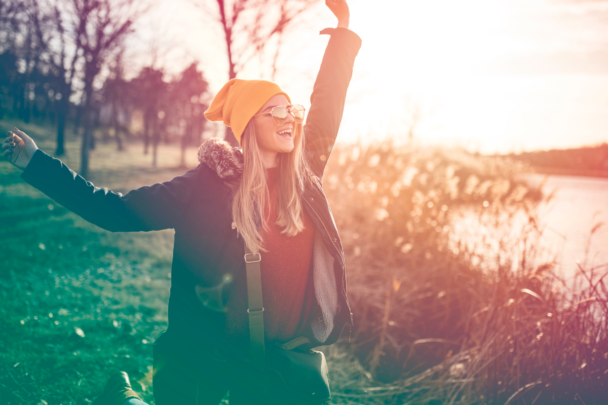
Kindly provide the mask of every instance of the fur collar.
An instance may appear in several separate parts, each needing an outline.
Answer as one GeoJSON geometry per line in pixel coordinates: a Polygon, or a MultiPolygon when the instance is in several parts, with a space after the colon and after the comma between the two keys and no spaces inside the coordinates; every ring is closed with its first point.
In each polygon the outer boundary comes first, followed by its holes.
{"type": "Polygon", "coordinates": [[[242,149],[237,147],[231,147],[229,143],[219,138],[211,138],[203,143],[199,148],[198,153],[198,158],[199,162],[205,164],[217,174],[219,178],[225,181],[230,182],[238,181],[242,175],[243,169],[243,156],[242,149]]]}

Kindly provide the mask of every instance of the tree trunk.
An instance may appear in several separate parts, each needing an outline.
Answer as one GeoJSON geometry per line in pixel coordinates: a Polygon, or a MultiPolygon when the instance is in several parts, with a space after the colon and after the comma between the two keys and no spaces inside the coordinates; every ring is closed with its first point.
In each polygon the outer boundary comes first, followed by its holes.
{"type": "Polygon", "coordinates": [[[82,115],[82,111],[83,107],[80,105],[76,105],[76,118],[75,116],[73,131],[74,135],[78,135],[79,133],[82,115]]]}
{"type": "MultiPolygon", "coordinates": [[[[225,141],[229,143],[233,147],[240,147],[239,143],[230,127],[225,127],[225,141]]],[[[230,46],[228,46],[229,71],[229,76],[230,80],[234,79],[236,76],[235,68],[234,64],[232,60],[232,56],[230,46]]]]}
{"type": "Polygon", "coordinates": [[[25,123],[29,123],[30,121],[29,113],[30,111],[28,104],[29,102],[29,90],[27,84],[29,83],[24,83],[23,87],[22,98],[20,117],[25,123]]]}
{"type": "Polygon", "coordinates": [[[33,82],[32,84],[32,88],[30,92],[28,92],[28,98],[27,121],[25,122],[31,122],[29,121],[33,118],[34,106],[36,99],[36,86],[33,82]],[[30,98],[30,94],[34,94],[34,98],[33,100],[30,98]]]}
{"type": "Polygon", "coordinates": [[[182,137],[181,144],[180,164],[180,168],[181,166],[182,168],[186,166],[185,161],[185,155],[186,147],[185,142],[186,144],[184,137],[182,137]]]}
{"type": "Polygon", "coordinates": [[[81,164],[80,175],[85,178],[88,176],[89,160],[89,155],[90,147],[89,143],[90,135],[90,130],[91,126],[85,124],[85,128],[83,134],[82,142],[81,147],[81,164]]]}
{"type": "Polygon", "coordinates": [[[63,156],[65,153],[65,127],[67,111],[67,106],[63,99],[59,101],[58,109],[58,113],[57,117],[58,121],[57,126],[57,139],[56,156],[63,156]]]}
{"type": "Polygon", "coordinates": [[[85,80],[85,102],[81,113],[84,120],[84,128],[81,146],[81,168],[80,172],[81,176],[85,178],[88,176],[89,162],[90,143],[93,133],[93,120],[91,108],[91,102],[93,90],[93,83],[85,80]]]}
{"type": "Polygon", "coordinates": [[[89,111],[91,122],[90,135],[89,142],[89,146],[91,150],[95,150],[96,146],[95,129],[99,127],[99,114],[98,110],[94,109],[92,105],[89,105],[89,111]]]}
{"type": "MultiPolygon", "coordinates": [[[[228,19],[225,8],[225,2],[221,0],[217,0],[219,8],[220,16],[220,22],[222,23],[224,30],[229,69],[229,80],[236,78],[235,64],[233,60],[232,49],[231,47],[233,42],[232,39],[232,26],[229,26],[228,19]]],[[[225,132],[225,139],[232,147],[239,146],[239,144],[231,129],[228,127],[226,127],[225,132]]]]}
{"type": "Polygon", "coordinates": [[[187,146],[191,143],[192,129],[192,124],[190,120],[185,128],[185,132],[182,137],[181,142],[181,148],[180,167],[186,167],[186,163],[185,158],[187,146]]]}
{"type": "Polygon", "coordinates": [[[150,113],[149,115],[147,111],[144,114],[144,130],[143,134],[144,140],[144,155],[148,154],[150,140],[150,136],[151,118],[150,113]]]}
{"type": "Polygon", "coordinates": [[[112,115],[113,119],[114,135],[116,139],[117,146],[117,150],[119,151],[123,151],[124,150],[121,136],[120,132],[120,125],[118,117],[118,114],[116,106],[116,102],[114,102],[112,110],[113,111],[112,115]]]}
{"type": "Polygon", "coordinates": [[[157,166],[157,159],[158,145],[160,136],[160,124],[157,119],[154,119],[152,127],[153,134],[152,141],[152,165],[155,169],[157,166]]]}
{"type": "Polygon", "coordinates": [[[115,134],[117,145],[117,150],[120,151],[124,151],[124,147],[121,133],[120,126],[121,125],[116,125],[115,128],[115,134]]]}
{"type": "Polygon", "coordinates": [[[61,93],[61,99],[59,102],[57,112],[57,151],[54,153],[58,156],[63,156],[65,153],[65,124],[68,118],[68,115],[70,111],[70,104],[71,86],[66,84],[65,87],[61,93]]]}

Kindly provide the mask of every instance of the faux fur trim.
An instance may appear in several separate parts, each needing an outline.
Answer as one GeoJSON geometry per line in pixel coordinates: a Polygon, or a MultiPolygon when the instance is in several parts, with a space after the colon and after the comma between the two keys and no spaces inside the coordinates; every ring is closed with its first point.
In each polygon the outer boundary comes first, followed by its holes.
{"type": "Polygon", "coordinates": [[[199,146],[198,155],[199,162],[205,164],[215,172],[223,181],[232,182],[240,179],[243,171],[243,154],[241,149],[236,147],[231,147],[229,143],[219,138],[211,138],[199,146]]]}

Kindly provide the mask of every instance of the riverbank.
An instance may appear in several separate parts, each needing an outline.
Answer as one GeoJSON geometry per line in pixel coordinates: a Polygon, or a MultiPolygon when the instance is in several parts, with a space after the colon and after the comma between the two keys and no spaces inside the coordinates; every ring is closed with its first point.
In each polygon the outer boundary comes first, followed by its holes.
{"type": "Polygon", "coordinates": [[[608,178],[608,143],[603,143],[598,145],[577,148],[563,149],[543,150],[504,155],[506,157],[527,164],[537,173],[547,175],[596,177],[601,178],[608,178]]]}

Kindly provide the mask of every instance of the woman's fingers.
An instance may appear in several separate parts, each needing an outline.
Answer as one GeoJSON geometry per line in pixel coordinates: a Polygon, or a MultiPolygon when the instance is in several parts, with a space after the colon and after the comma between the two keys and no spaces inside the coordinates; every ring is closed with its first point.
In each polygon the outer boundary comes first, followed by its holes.
{"type": "Polygon", "coordinates": [[[13,165],[23,170],[26,168],[34,153],[37,149],[35,142],[26,134],[15,127],[14,130],[8,132],[8,136],[6,137],[2,146],[2,157],[6,158],[13,165]]]}
{"type": "Polygon", "coordinates": [[[346,0],[326,0],[325,3],[326,5],[338,19],[339,25],[337,26],[348,28],[348,22],[350,15],[349,7],[346,0]]]}
{"type": "Polygon", "coordinates": [[[15,139],[10,136],[5,139],[3,144],[3,148],[12,147],[14,147],[16,144],[15,139]]]}
{"type": "Polygon", "coordinates": [[[15,127],[14,130],[15,137],[20,139],[24,141],[24,142],[33,141],[29,136],[22,131],[15,127]]]}
{"type": "Polygon", "coordinates": [[[32,139],[25,134],[21,131],[19,131],[20,134],[18,135],[14,132],[9,131],[9,135],[5,140],[5,142],[11,143],[16,146],[21,146],[25,144],[27,140],[28,140],[32,139]]]}
{"type": "Polygon", "coordinates": [[[6,137],[2,146],[2,157],[10,161],[12,157],[16,147],[19,138],[9,131],[7,137],[6,137]]]}
{"type": "Polygon", "coordinates": [[[20,145],[23,141],[24,140],[20,137],[9,131],[9,135],[6,139],[5,137],[5,142],[12,143],[15,145],[20,145]]]}
{"type": "Polygon", "coordinates": [[[8,160],[11,161],[13,155],[15,151],[16,150],[12,147],[7,147],[6,149],[4,145],[3,144],[3,149],[2,156],[3,158],[8,160]]]}

